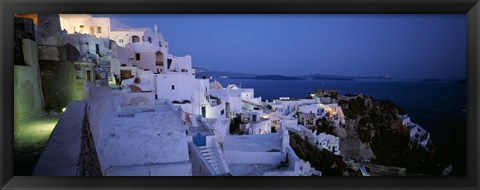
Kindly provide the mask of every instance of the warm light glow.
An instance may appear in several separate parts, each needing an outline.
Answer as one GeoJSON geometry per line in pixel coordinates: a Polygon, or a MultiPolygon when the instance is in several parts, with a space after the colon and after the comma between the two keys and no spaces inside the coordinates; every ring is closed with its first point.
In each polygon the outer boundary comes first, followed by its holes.
{"type": "Polygon", "coordinates": [[[64,108],[63,107],[62,112],[65,112],[66,110],[66,108],[64,108]]]}

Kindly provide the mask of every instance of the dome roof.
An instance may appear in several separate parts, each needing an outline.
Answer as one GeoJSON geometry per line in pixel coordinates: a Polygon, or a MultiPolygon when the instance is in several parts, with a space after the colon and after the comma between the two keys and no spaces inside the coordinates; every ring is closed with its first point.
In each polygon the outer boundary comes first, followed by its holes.
{"type": "Polygon", "coordinates": [[[223,87],[220,82],[219,82],[215,80],[215,81],[210,83],[209,85],[210,89],[223,89],[223,87]]]}
{"type": "Polygon", "coordinates": [[[231,89],[238,90],[239,89],[237,85],[233,84],[229,84],[227,87],[227,89],[231,89]]]}

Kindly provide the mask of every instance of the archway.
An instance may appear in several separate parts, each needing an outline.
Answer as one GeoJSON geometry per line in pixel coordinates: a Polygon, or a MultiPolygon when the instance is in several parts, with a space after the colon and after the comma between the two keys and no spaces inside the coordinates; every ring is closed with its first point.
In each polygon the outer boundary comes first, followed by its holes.
{"type": "Polygon", "coordinates": [[[163,54],[159,51],[155,53],[156,57],[156,66],[163,66],[163,54]]]}
{"type": "Polygon", "coordinates": [[[135,35],[133,36],[132,37],[132,43],[140,42],[140,37],[135,35]]]}

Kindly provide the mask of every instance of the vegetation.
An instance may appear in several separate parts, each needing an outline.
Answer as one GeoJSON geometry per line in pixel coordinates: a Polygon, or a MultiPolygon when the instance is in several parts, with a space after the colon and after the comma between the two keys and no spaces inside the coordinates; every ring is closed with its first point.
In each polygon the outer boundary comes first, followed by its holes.
{"type": "MultiPolygon", "coordinates": [[[[407,168],[407,173],[416,174],[437,175],[441,174],[444,168],[448,166],[447,155],[434,155],[434,153],[426,151],[424,148],[411,147],[409,133],[409,129],[403,126],[401,120],[396,116],[399,114],[406,114],[406,112],[392,102],[387,100],[374,100],[368,97],[363,98],[359,97],[351,100],[341,100],[338,102],[342,109],[347,119],[357,119],[356,128],[360,140],[364,143],[369,143],[373,152],[377,158],[371,161],[375,164],[387,166],[393,166],[407,168]]],[[[429,149],[439,149],[430,142],[429,149]]]]}
{"type": "Polygon", "coordinates": [[[402,115],[407,114],[407,112],[402,109],[396,105],[396,104],[391,101],[387,100],[377,100],[377,101],[386,106],[387,109],[395,109],[399,112],[397,113],[402,115]]]}
{"type": "Polygon", "coordinates": [[[319,118],[316,122],[315,128],[316,132],[316,136],[317,135],[321,133],[324,133],[332,135],[337,135],[334,132],[334,126],[328,121],[324,118],[320,119],[319,118]]]}
{"type": "Polygon", "coordinates": [[[270,105],[265,106],[270,110],[272,110],[272,106],[270,105]]]}
{"type": "Polygon", "coordinates": [[[338,156],[328,151],[323,149],[321,150],[311,145],[306,141],[304,140],[298,135],[294,133],[289,133],[290,139],[290,144],[293,150],[294,150],[298,157],[306,161],[310,162],[311,166],[317,170],[322,171],[323,176],[342,176],[345,170],[347,172],[347,166],[340,156],[338,156]]]}
{"type": "Polygon", "coordinates": [[[173,104],[185,104],[192,103],[188,100],[184,100],[181,102],[177,100],[172,101],[173,104]]]}
{"type": "Polygon", "coordinates": [[[271,133],[276,133],[277,132],[275,127],[271,127],[271,133]]]}
{"type": "Polygon", "coordinates": [[[232,120],[231,118],[231,124],[230,122],[229,130],[230,134],[235,135],[243,135],[244,133],[241,129],[241,124],[242,124],[240,115],[236,115],[232,120]]]}
{"type": "Polygon", "coordinates": [[[349,101],[345,100],[340,100],[338,103],[342,108],[344,115],[348,118],[353,119],[357,117],[355,116],[362,115],[366,109],[365,102],[365,98],[358,97],[349,101]]]}

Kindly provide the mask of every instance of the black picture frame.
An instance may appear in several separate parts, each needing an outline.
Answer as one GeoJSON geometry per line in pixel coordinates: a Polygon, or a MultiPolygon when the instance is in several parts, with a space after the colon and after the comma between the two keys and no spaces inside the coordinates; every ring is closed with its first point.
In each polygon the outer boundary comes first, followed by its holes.
{"type": "Polygon", "coordinates": [[[479,107],[480,89],[478,83],[480,75],[479,58],[480,32],[480,5],[477,0],[344,0],[249,0],[245,1],[229,0],[142,0],[138,1],[130,0],[106,0],[102,1],[94,0],[2,0],[0,6],[1,27],[0,56],[1,60],[0,69],[0,119],[1,123],[0,132],[0,188],[5,189],[53,189],[57,188],[66,189],[115,189],[119,188],[134,189],[152,188],[159,189],[210,189],[214,188],[227,189],[259,188],[270,189],[386,189],[479,189],[478,165],[479,153],[479,107]],[[14,52],[13,32],[14,22],[13,18],[15,13],[70,13],[111,14],[120,13],[124,14],[135,13],[147,14],[151,13],[194,14],[215,13],[230,14],[311,14],[336,13],[453,13],[466,15],[467,35],[467,135],[467,177],[461,177],[318,177],[314,178],[310,177],[99,177],[73,177],[13,176],[13,78],[14,52]]]}

